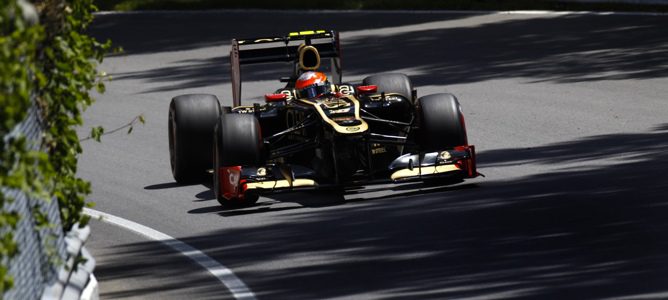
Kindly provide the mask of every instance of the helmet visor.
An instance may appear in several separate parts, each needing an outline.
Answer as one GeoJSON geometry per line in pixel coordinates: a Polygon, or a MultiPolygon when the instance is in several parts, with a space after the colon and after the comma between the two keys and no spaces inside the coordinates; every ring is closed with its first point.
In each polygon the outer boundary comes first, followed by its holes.
{"type": "Polygon", "coordinates": [[[325,94],[331,91],[330,85],[328,84],[325,84],[321,85],[313,85],[305,88],[300,91],[299,94],[300,98],[304,99],[304,98],[308,99],[309,98],[314,98],[320,95],[325,94]]]}

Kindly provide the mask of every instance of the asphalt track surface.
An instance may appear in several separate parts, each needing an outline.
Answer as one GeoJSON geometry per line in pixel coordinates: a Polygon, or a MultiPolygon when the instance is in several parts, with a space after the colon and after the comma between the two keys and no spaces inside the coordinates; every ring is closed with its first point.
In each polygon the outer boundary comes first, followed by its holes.
{"type": "MultiPolygon", "coordinates": [[[[106,58],[101,68],[115,78],[85,115],[84,136],[90,127],[100,125],[111,131],[139,114],[146,115],[147,125],[135,127],[131,135],[120,133],[103,136],[103,143],[85,141],[79,172],[93,183],[95,209],[137,222],[172,236],[196,248],[233,270],[260,299],[648,299],[668,298],[668,118],[668,16],[420,13],[324,13],[219,11],[199,13],[150,13],[98,16],[90,31],[101,39],[111,38],[126,51],[106,58]],[[168,158],[167,114],[170,98],[183,93],[213,93],[229,106],[231,99],[228,56],[230,38],[283,34],[289,31],[320,28],[340,30],[343,43],[344,80],[360,80],[366,75],[384,72],[403,72],[409,74],[421,95],[447,91],[457,95],[464,108],[470,141],[479,151],[479,171],[488,176],[449,187],[425,188],[417,185],[371,186],[362,192],[345,194],[344,199],[317,193],[283,194],[261,199],[255,207],[236,210],[222,210],[206,185],[178,186],[171,176],[168,158]]],[[[223,285],[196,264],[160,243],[96,220],[89,246],[97,259],[102,298],[175,299],[214,299],[231,297],[223,285]]],[[[284,65],[244,69],[244,96],[253,100],[281,85],[275,80],[290,69],[284,65]]]]}

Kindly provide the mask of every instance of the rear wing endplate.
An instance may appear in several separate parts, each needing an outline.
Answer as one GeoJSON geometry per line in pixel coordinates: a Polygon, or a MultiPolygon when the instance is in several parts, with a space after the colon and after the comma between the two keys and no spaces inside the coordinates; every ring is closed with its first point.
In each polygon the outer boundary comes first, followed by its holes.
{"type": "Polygon", "coordinates": [[[249,64],[269,63],[278,62],[293,62],[297,63],[299,59],[298,50],[299,46],[303,44],[314,46],[318,51],[321,58],[331,58],[331,77],[333,82],[337,84],[341,82],[342,76],[339,37],[338,32],[334,31],[318,30],[311,31],[291,32],[287,36],[244,39],[233,39],[230,53],[231,65],[231,75],[233,98],[233,106],[241,106],[241,66],[249,64]]]}

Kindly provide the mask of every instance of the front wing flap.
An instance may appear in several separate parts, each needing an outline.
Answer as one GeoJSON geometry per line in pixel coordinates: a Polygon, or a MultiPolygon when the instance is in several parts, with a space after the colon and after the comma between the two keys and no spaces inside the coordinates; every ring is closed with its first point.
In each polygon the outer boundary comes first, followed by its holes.
{"type": "Polygon", "coordinates": [[[219,179],[220,180],[221,194],[227,199],[244,198],[247,193],[262,194],[288,190],[314,188],[318,186],[315,180],[315,171],[298,165],[271,164],[260,167],[249,167],[243,166],[221,167],[219,179]]]}
{"type": "Polygon", "coordinates": [[[464,178],[473,178],[479,176],[476,165],[475,148],[472,144],[464,146],[458,146],[453,149],[426,153],[414,154],[405,154],[394,160],[389,167],[391,171],[391,181],[398,182],[423,179],[438,177],[457,176],[464,178]]]}

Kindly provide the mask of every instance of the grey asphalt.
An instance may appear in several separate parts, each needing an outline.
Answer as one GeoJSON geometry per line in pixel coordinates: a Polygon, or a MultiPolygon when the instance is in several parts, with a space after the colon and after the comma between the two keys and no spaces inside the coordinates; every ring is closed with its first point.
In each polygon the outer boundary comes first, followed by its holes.
{"type": "MultiPolygon", "coordinates": [[[[106,91],[86,113],[82,136],[93,126],[101,125],[110,131],[142,113],[148,122],[128,135],[121,133],[104,136],[102,143],[86,141],[78,172],[93,183],[95,209],[137,222],[175,237],[203,251],[234,271],[260,299],[655,299],[668,298],[668,181],[664,178],[668,165],[668,16],[421,13],[342,13],[326,12],[214,11],[210,12],[121,14],[99,15],[90,30],[96,37],[113,39],[126,52],[108,57],[100,68],[113,76],[106,91]],[[168,162],[167,111],[170,98],[183,93],[213,93],[225,104],[231,104],[228,53],[231,38],[283,34],[292,30],[339,29],[343,43],[344,80],[360,80],[366,75],[384,72],[404,72],[411,77],[420,95],[447,91],[456,94],[463,106],[470,142],[478,147],[480,171],[487,176],[449,187],[426,188],[416,185],[376,186],[340,199],[317,193],[284,194],[260,199],[256,207],[237,210],[222,210],[206,185],[176,186],[168,162]]],[[[218,281],[167,248],[110,225],[95,222],[89,247],[97,259],[102,298],[222,298],[230,296],[218,281]]],[[[289,70],[287,65],[244,69],[244,97],[253,100],[281,85],[276,79],[289,70]]]]}

